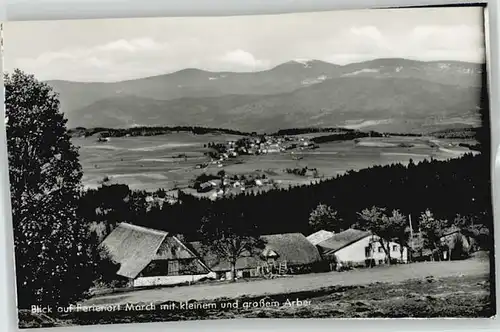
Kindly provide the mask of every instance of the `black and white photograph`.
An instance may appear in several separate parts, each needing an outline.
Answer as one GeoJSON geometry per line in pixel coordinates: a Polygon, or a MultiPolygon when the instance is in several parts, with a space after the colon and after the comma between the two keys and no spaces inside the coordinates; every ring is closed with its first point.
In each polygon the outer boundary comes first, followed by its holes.
{"type": "Polygon", "coordinates": [[[5,22],[2,27],[6,127],[14,245],[18,326],[25,328],[247,318],[492,318],[496,313],[491,167],[491,141],[485,6],[458,6],[332,11],[211,17],[163,17],[5,22]]]}

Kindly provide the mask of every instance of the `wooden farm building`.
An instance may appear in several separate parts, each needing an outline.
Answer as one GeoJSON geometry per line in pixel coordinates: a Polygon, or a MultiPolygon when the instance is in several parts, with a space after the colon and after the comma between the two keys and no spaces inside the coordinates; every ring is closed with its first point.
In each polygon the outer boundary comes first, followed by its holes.
{"type": "Polygon", "coordinates": [[[461,229],[457,227],[453,226],[445,230],[440,240],[443,249],[442,256],[443,260],[455,260],[462,259],[468,256],[472,250],[473,244],[471,239],[462,233],[461,229]]]}
{"type": "Polygon", "coordinates": [[[176,237],[170,235],[166,232],[150,229],[125,223],[120,223],[104,240],[101,245],[106,248],[113,260],[120,264],[117,274],[131,280],[134,287],[146,286],[169,285],[195,282],[202,279],[214,277],[209,268],[185,245],[176,237]]]}
{"type": "Polygon", "coordinates": [[[426,248],[423,233],[416,233],[413,238],[412,247],[414,251],[412,258],[415,261],[430,261],[453,260],[465,259],[473,251],[475,243],[473,239],[463,234],[462,230],[455,225],[444,230],[442,235],[439,240],[439,245],[434,249],[426,248]]]}
{"type": "MultiPolygon", "coordinates": [[[[317,266],[321,264],[321,257],[317,248],[309,242],[303,234],[297,233],[290,233],[286,234],[278,234],[262,236],[261,238],[264,243],[264,249],[259,249],[252,253],[247,252],[237,259],[236,264],[236,277],[243,278],[256,277],[277,274],[299,273],[314,270],[317,266]]],[[[217,278],[231,279],[231,265],[228,259],[219,258],[208,250],[200,242],[191,242],[190,244],[203,260],[210,269],[217,274],[217,278]]]]}
{"type": "MultiPolygon", "coordinates": [[[[379,241],[380,238],[376,235],[369,232],[351,228],[339,233],[333,235],[327,239],[317,244],[317,246],[324,260],[332,262],[356,266],[370,266],[384,264],[388,262],[388,256],[379,241]]],[[[397,243],[384,241],[385,246],[389,245],[390,254],[391,260],[395,260],[404,263],[408,263],[408,248],[402,247],[397,243]]]]}

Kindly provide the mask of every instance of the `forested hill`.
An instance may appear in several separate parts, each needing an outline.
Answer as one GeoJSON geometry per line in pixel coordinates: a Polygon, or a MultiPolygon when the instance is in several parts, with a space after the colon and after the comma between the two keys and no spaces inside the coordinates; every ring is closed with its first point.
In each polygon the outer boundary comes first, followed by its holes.
{"type": "MultiPolygon", "coordinates": [[[[102,207],[109,203],[115,210],[116,222],[126,221],[171,232],[184,234],[189,238],[196,238],[201,220],[208,215],[223,218],[238,218],[257,226],[263,234],[301,232],[305,234],[309,232],[308,220],[311,212],[319,203],[327,204],[337,211],[343,222],[342,227],[347,228],[357,220],[357,213],[364,209],[374,206],[387,208],[389,212],[394,209],[398,209],[407,216],[411,215],[417,228],[419,215],[427,209],[431,210],[436,217],[453,221],[457,214],[471,217],[475,224],[483,224],[491,230],[493,222],[490,174],[488,168],[489,160],[481,155],[475,156],[468,154],[461,158],[447,161],[425,161],[407,166],[396,164],[385,166],[376,166],[358,171],[351,171],[344,175],[312,185],[272,191],[262,194],[240,195],[215,201],[180,194],[181,204],[164,205],[162,209],[156,207],[147,212],[145,208],[137,209],[137,202],[146,200],[140,197],[146,193],[135,192],[131,194],[122,187],[108,187],[100,193],[91,189],[81,207],[87,211],[95,211],[95,205],[102,207]],[[125,198],[128,203],[121,203],[118,192],[125,198]]],[[[112,214],[108,214],[105,220],[112,223],[112,214]]],[[[94,216],[91,220],[99,220],[94,216]]]]}
{"type": "MultiPolygon", "coordinates": [[[[122,137],[129,136],[133,137],[144,136],[155,136],[168,134],[174,132],[187,132],[195,135],[216,134],[222,134],[246,136],[257,135],[257,132],[246,132],[225,128],[216,128],[193,126],[140,126],[129,128],[114,128],[98,127],[90,128],[78,127],[69,129],[68,134],[73,137],[89,137],[93,136],[112,137],[122,137]]],[[[416,137],[423,136],[423,134],[409,133],[379,132],[371,130],[361,130],[338,127],[303,127],[299,128],[293,128],[281,129],[275,132],[267,134],[274,136],[295,135],[301,135],[315,133],[323,133],[332,135],[347,134],[354,135],[378,137],[385,136],[412,136],[416,137]]],[[[456,128],[436,131],[429,134],[438,138],[459,138],[466,139],[475,137],[479,128],[468,126],[463,126],[456,128]]]]}

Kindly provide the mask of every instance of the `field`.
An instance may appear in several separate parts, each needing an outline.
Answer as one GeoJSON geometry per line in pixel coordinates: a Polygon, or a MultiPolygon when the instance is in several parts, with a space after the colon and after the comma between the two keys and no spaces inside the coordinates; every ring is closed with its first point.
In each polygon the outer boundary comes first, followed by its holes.
{"type": "Polygon", "coordinates": [[[120,310],[112,312],[77,312],[60,315],[55,325],[77,324],[81,325],[94,324],[168,321],[200,319],[255,318],[291,318],[295,317],[314,318],[414,317],[489,317],[495,313],[491,308],[489,262],[487,257],[459,261],[414,263],[406,265],[388,266],[344,272],[333,272],[302,275],[270,280],[250,281],[239,281],[235,283],[204,284],[153,289],[96,297],[82,304],[94,306],[120,305],[120,310]],[[139,310],[125,310],[127,302],[137,305],[149,305],[149,309],[139,310]],[[189,309],[188,303],[197,309],[189,309]]]}
{"type": "Polygon", "coordinates": [[[73,138],[73,143],[80,147],[80,159],[84,172],[83,183],[89,187],[97,187],[105,177],[109,183],[124,183],[135,189],[147,190],[185,188],[194,177],[204,172],[215,173],[223,169],[230,175],[249,174],[256,171],[262,172],[282,186],[309,183],[319,179],[308,176],[300,176],[284,173],[284,168],[318,168],[318,177],[332,177],[351,169],[356,170],[375,165],[384,165],[397,162],[407,163],[411,158],[416,162],[432,157],[436,159],[457,158],[469,149],[458,146],[459,140],[439,140],[431,138],[407,137],[365,138],[358,140],[321,143],[318,149],[307,151],[272,153],[256,156],[241,156],[224,164],[222,168],[212,165],[205,169],[197,169],[195,165],[209,161],[204,153],[210,150],[203,146],[209,142],[223,143],[230,140],[237,140],[238,136],[216,134],[196,135],[188,133],[174,133],[160,136],[111,138],[110,142],[98,143],[95,137],[73,138]]]}

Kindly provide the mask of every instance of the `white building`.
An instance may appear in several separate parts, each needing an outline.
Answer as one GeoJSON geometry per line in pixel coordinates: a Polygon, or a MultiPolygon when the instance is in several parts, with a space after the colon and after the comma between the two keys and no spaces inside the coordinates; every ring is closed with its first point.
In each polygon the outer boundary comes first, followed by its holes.
{"type": "Polygon", "coordinates": [[[408,263],[408,248],[395,242],[383,240],[382,241],[386,249],[385,251],[380,242],[380,237],[370,232],[353,229],[348,230],[335,234],[329,238],[317,244],[318,247],[324,259],[330,259],[359,266],[372,266],[386,263],[389,255],[392,261],[393,260],[402,263],[408,263]],[[389,254],[386,253],[387,248],[389,254]]]}

